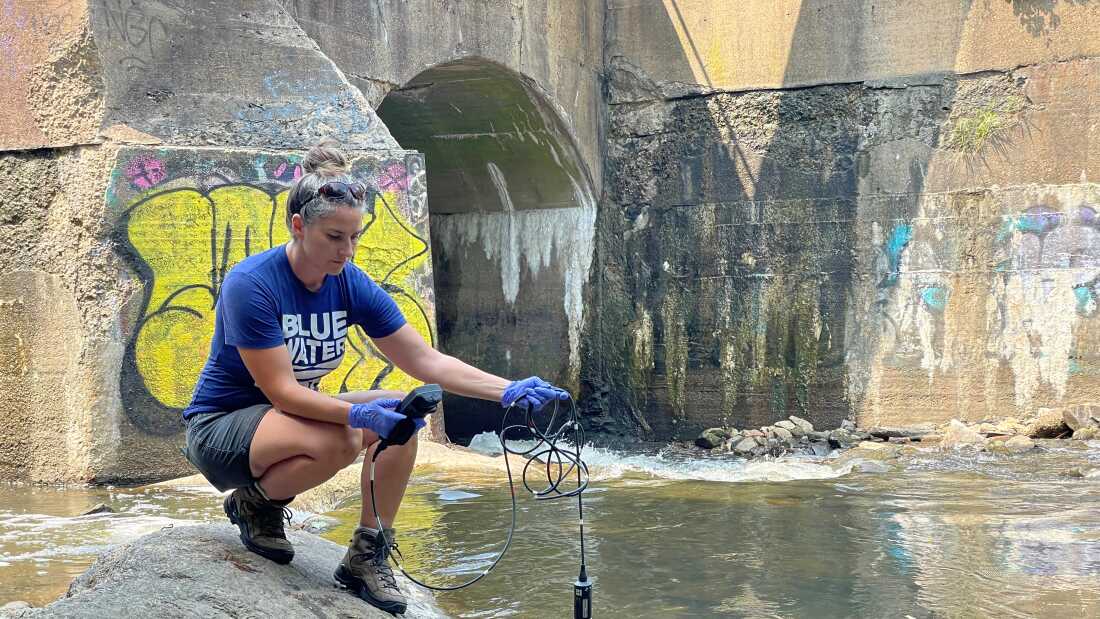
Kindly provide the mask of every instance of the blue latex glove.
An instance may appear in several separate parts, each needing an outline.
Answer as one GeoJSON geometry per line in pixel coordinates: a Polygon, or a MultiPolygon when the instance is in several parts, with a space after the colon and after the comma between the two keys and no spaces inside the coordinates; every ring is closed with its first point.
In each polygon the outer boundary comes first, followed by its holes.
{"type": "MultiPolygon", "coordinates": [[[[395,409],[402,401],[397,399],[384,398],[365,403],[353,404],[348,416],[348,423],[351,427],[372,430],[383,438],[387,438],[389,434],[399,422],[405,419],[405,415],[398,413],[395,409]]],[[[414,420],[418,431],[426,425],[426,421],[422,418],[414,420]]]]}
{"type": "Polygon", "coordinates": [[[501,403],[503,407],[507,408],[514,405],[524,410],[538,410],[550,402],[556,400],[566,400],[570,398],[569,393],[556,387],[536,376],[510,383],[506,388],[502,396],[501,403]]]}

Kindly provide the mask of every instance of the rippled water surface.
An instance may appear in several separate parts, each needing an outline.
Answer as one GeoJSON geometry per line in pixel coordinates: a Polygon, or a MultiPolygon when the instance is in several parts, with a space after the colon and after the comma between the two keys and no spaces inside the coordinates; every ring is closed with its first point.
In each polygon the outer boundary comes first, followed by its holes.
{"type": "Polygon", "coordinates": [[[157,488],[123,489],[69,487],[55,488],[0,484],[0,604],[19,599],[35,605],[44,605],[63,594],[72,578],[83,572],[101,551],[164,527],[200,523],[224,516],[215,493],[204,488],[157,488]],[[115,512],[81,515],[100,504],[109,505],[115,512]]]}
{"type": "MultiPolygon", "coordinates": [[[[925,454],[905,458],[897,470],[872,474],[811,460],[751,463],[714,458],[688,460],[666,453],[634,454],[590,450],[594,479],[585,499],[586,542],[596,617],[1100,617],[1100,480],[1068,477],[1072,467],[1100,467],[1100,442],[1086,449],[1053,442],[1026,456],[925,454]]],[[[0,602],[18,598],[40,604],[63,591],[68,578],[81,571],[103,547],[167,524],[221,517],[216,496],[198,491],[67,491],[0,488],[0,602]],[[119,514],[70,517],[98,502],[112,502],[119,514]]],[[[510,500],[503,480],[446,473],[415,478],[398,520],[400,546],[411,572],[432,582],[451,584],[481,572],[500,550],[510,517],[510,500]]],[[[445,610],[460,617],[571,617],[572,583],[577,575],[579,547],[575,501],[538,502],[521,493],[518,534],[498,569],[473,587],[436,596],[445,610]]],[[[342,543],[350,533],[359,509],[353,504],[335,514],[345,523],[325,536],[342,543]]]]}

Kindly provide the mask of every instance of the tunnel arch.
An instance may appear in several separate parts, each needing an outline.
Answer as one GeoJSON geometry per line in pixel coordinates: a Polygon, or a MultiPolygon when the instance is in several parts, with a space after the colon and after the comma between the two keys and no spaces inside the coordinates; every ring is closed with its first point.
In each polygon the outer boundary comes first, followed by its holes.
{"type": "MultiPolygon", "coordinates": [[[[592,262],[596,210],[592,178],[562,113],[532,79],[482,58],[466,58],[430,67],[384,97],[376,112],[402,147],[425,154],[439,349],[489,371],[509,378],[536,374],[576,390],[580,368],[580,340],[584,319],[584,292],[592,262]]],[[[499,428],[501,409],[496,403],[447,396],[447,433],[452,440],[464,442],[479,432],[499,428]]]]}

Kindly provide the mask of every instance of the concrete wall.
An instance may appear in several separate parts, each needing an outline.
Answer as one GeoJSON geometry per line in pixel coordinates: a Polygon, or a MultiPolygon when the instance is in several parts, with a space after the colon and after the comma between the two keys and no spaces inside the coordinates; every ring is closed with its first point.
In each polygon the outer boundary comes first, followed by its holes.
{"type": "MultiPolygon", "coordinates": [[[[243,257],[287,240],[282,211],[288,186],[299,176],[301,151],[325,135],[337,135],[356,157],[355,172],[377,191],[371,221],[356,261],[392,294],[413,326],[434,344],[434,297],[428,236],[424,156],[399,148],[362,95],[275,2],[206,3],[93,1],[59,2],[44,7],[7,1],[0,9],[0,17],[24,29],[3,41],[19,63],[5,75],[9,92],[22,106],[0,136],[2,177],[3,283],[0,288],[0,316],[5,332],[0,397],[10,425],[0,442],[0,478],[40,481],[76,480],[129,481],[170,477],[191,471],[176,449],[184,440],[179,418],[208,350],[214,304],[224,272],[243,257]],[[42,33],[24,26],[42,22],[42,33]]],[[[321,385],[329,391],[413,385],[353,330],[346,362],[321,385]]]]}
{"type": "MultiPolygon", "coordinates": [[[[560,382],[577,382],[585,280],[589,273],[600,161],[598,137],[603,6],[596,3],[514,3],[503,10],[494,3],[290,3],[267,0],[197,3],[168,0],[61,0],[46,4],[8,0],[0,8],[3,95],[11,112],[0,131],[0,150],[15,151],[4,158],[9,239],[0,254],[5,258],[4,320],[13,335],[3,354],[14,360],[1,385],[18,426],[1,444],[3,476],[33,480],[158,478],[188,470],[175,451],[183,436],[177,419],[203,360],[221,273],[242,257],[283,240],[278,212],[302,150],[331,134],[361,156],[360,173],[381,190],[375,221],[359,255],[366,269],[387,285],[414,325],[438,345],[427,226],[427,185],[438,185],[436,261],[446,267],[444,326],[454,353],[506,375],[540,373],[560,382]],[[466,90],[466,117],[443,117],[426,133],[413,121],[439,114],[446,92],[417,100],[418,78],[438,76],[457,64],[494,74],[494,84],[518,96],[503,101],[500,91],[466,90]],[[446,136],[459,136],[434,181],[422,156],[400,147],[373,109],[389,93],[406,119],[403,139],[437,157],[446,150],[446,136]],[[479,158],[473,144],[504,143],[506,152],[479,158]],[[449,188],[439,180],[457,174],[473,180],[449,188]],[[493,121],[512,116],[519,123],[496,131],[493,121]],[[495,346],[484,346],[483,325],[493,329],[495,346]],[[64,450],[51,449],[59,434],[69,437],[64,450]],[[61,242],[83,245],[62,255],[61,242]],[[527,143],[526,158],[513,151],[527,143]]],[[[402,387],[409,381],[362,341],[332,388],[402,387]]]]}
{"type": "MultiPolygon", "coordinates": [[[[602,178],[602,81],[603,3],[568,0],[505,2],[492,1],[386,0],[379,2],[292,2],[287,5],[295,20],[366,95],[400,145],[426,154],[441,349],[493,373],[516,377],[537,374],[576,391],[579,387],[582,333],[587,323],[590,268],[594,251],[595,206],[602,178]]],[[[499,428],[501,409],[496,403],[448,396],[448,434],[460,441],[486,429],[499,428]]]]}
{"type": "Polygon", "coordinates": [[[91,36],[89,7],[83,2],[58,2],[44,3],[31,0],[6,0],[0,7],[0,105],[4,111],[4,118],[0,122],[0,150],[37,148],[47,146],[67,146],[95,141],[104,112],[101,63],[91,36]],[[64,88],[66,97],[56,97],[60,88],[64,88]]]}
{"type": "Polygon", "coordinates": [[[597,183],[601,177],[601,152],[599,128],[602,96],[599,77],[603,64],[604,3],[572,0],[528,0],[521,2],[502,2],[498,0],[469,0],[461,2],[438,0],[381,0],[367,3],[345,0],[318,3],[307,0],[293,0],[283,3],[296,22],[344,72],[376,108],[391,91],[405,86],[426,70],[465,59],[487,60],[529,79],[530,85],[543,91],[578,144],[584,163],[597,183]]]}
{"type": "Polygon", "coordinates": [[[1095,30],[1100,8],[1088,0],[917,0],[885,3],[872,0],[743,0],[733,7],[711,0],[607,0],[612,37],[608,51],[610,58],[631,63],[670,93],[755,90],[870,81],[944,73],[966,74],[989,70],[1010,70],[1023,66],[1100,54],[1100,37],[1095,30]]]}
{"type": "MultiPolygon", "coordinates": [[[[449,351],[505,375],[540,373],[581,391],[592,428],[654,437],[689,436],[706,424],[759,425],[796,412],[827,426],[847,417],[880,424],[1024,414],[1042,406],[1096,400],[1098,220],[1100,9],[1097,2],[928,0],[889,4],[832,0],[715,1],[347,2],[61,0],[45,4],[10,0],[0,4],[0,95],[9,111],[0,129],[2,256],[0,401],[17,428],[0,442],[3,476],[38,480],[155,478],[183,471],[174,416],[193,381],[221,271],[251,251],[278,242],[277,210],[302,150],[326,135],[336,134],[361,157],[360,170],[380,188],[373,252],[361,254],[369,271],[387,279],[417,325],[449,351]],[[443,281],[429,286],[427,213],[435,218],[430,252],[443,281]],[[230,232],[249,230],[247,249],[230,232]]],[[[349,386],[404,381],[364,347],[364,363],[349,369],[349,386]]],[[[491,421],[491,404],[461,412],[491,421]]]]}
{"type": "Polygon", "coordinates": [[[1037,407],[1096,399],[1097,363],[1093,317],[1096,186],[1098,168],[1097,93],[1100,9],[1096,3],[926,1],[906,3],[799,1],[741,3],[736,10],[717,10],[714,2],[670,1],[661,3],[609,2],[610,141],[599,227],[600,329],[593,350],[614,350],[600,376],[609,382],[607,408],[628,410],[612,420],[657,436],[689,435],[705,425],[759,425],[796,412],[827,426],[847,417],[882,424],[1027,414],[1037,407]]]}

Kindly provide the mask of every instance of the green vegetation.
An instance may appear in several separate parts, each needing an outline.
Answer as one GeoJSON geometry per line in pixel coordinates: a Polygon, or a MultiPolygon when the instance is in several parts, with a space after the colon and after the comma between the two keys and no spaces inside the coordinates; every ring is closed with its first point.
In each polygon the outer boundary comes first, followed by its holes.
{"type": "Polygon", "coordinates": [[[949,149],[972,154],[981,150],[986,144],[993,143],[1008,129],[1015,126],[1019,123],[1018,113],[1024,109],[1024,103],[1019,97],[1008,97],[996,103],[981,107],[972,113],[956,119],[946,144],[949,149]]]}

